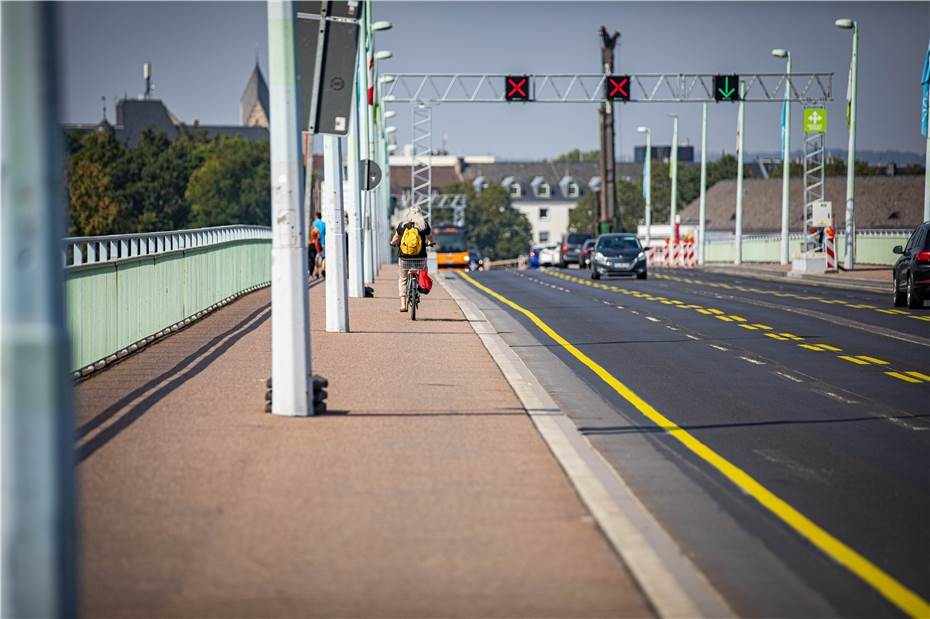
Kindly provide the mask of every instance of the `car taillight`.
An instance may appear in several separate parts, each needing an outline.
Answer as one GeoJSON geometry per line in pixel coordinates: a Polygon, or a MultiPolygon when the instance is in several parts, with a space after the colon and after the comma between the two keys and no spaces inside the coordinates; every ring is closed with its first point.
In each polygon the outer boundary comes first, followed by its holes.
{"type": "Polygon", "coordinates": [[[567,252],[568,250],[568,245],[563,243],[562,248],[562,252],[567,252]]]}
{"type": "Polygon", "coordinates": [[[589,254],[591,250],[588,248],[583,250],[583,254],[587,255],[588,254],[589,254]]]}
{"type": "Polygon", "coordinates": [[[923,263],[925,262],[930,263],[930,251],[922,251],[916,254],[916,261],[923,263]]]}

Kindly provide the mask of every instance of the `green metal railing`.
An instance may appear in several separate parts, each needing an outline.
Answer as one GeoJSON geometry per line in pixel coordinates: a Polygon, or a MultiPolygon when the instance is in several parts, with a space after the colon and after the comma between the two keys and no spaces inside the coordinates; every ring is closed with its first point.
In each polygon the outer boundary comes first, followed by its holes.
{"type": "Polygon", "coordinates": [[[271,232],[269,228],[254,226],[229,226],[182,231],[65,239],[66,309],[72,344],[71,368],[78,373],[89,373],[177,329],[244,293],[269,284],[271,268],[271,232]]]}
{"type": "MultiPolygon", "coordinates": [[[[891,252],[895,245],[904,245],[911,234],[911,230],[859,230],[856,235],[856,262],[862,264],[893,265],[898,256],[891,252]]],[[[742,262],[779,263],[779,251],[780,235],[779,234],[743,236],[742,262]]],[[[735,257],[734,239],[707,240],[705,251],[705,263],[732,263],[735,257]]],[[[789,256],[798,256],[801,252],[802,234],[791,234],[789,238],[789,256]]],[[[845,255],[845,233],[837,233],[835,242],[838,262],[842,263],[845,255]]]]}

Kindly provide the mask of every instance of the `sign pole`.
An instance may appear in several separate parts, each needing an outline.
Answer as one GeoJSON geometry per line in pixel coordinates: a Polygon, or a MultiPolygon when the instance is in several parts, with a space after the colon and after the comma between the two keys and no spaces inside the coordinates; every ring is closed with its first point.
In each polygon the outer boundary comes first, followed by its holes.
{"type": "Polygon", "coordinates": [[[678,115],[672,115],[673,121],[673,127],[670,164],[671,172],[670,214],[669,217],[670,230],[669,235],[672,244],[678,241],[676,224],[677,206],[677,170],[678,132],[678,115]]]}
{"type": "Polygon", "coordinates": [[[700,184],[700,189],[698,243],[698,265],[704,265],[706,206],[707,148],[706,146],[707,126],[707,104],[705,101],[702,105],[701,153],[700,184]]]}
{"type": "Polygon", "coordinates": [[[781,231],[780,248],[780,264],[787,265],[789,257],[789,215],[790,163],[791,107],[789,101],[791,93],[791,83],[789,77],[791,73],[791,54],[787,51],[787,61],[784,110],[785,121],[783,143],[783,168],[782,191],[781,231]]]}
{"type": "Polygon", "coordinates": [[[345,207],[349,217],[348,252],[348,293],[351,298],[364,298],[363,241],[361,221],[361,188],[358,162],[359,158],[359,99],[364,96],[357,83],[353,104],[352,117],[349,122],[350,130],[347,136],[347,157],[348,161],[347,172],[348,188],[345,207]]]}
{"type": "Polygon", "coordinates": [[[0,601],[3,617],[65,617],[78,615],[74,415],[72,405],[69,341],[64,312],[65,294],[61,246],[64,224],[62,136],[58,107],[59,80],[57,73],[57,6],[53,3],[4,2],[0,8],[0,42],[2,46],[2,208],[0,212],[0,281],[2,285],[0,348],[3,381],[0,396],[2,492],[2,564],[0,601]]]}
{"type": "MultiPolygon", "coordinates": [[[[272,329],[272,363],[273,395],[271,413],[284,416],[307,416],[313,414],[310,396],[312,392],[308,300],[307,253],[304,205],[300,198],[300,159],[301,151],[296,80],[295,12],[291,0],[268,1],[269,76],[272,233],[271,313],[272,329]]],[[[312,165],[308,165],[307,175],[312,174],[312,165]]]]}
{"type": "Polygon", "coordinates": [[[347,300],[347,285],[345,265],[345,241],[341,139],[337,136],[324,133],[324,164],[323,219],[326,227],[325,254],[327,258],[326,291],[326,332],[349,332],[349,318],[347,300]]]}
{"type": "Polygon", "coordinates": [[[737,175],[735,225],[735,250],[734,265],[740,265],[742,261],[742,215],[743,207],[744,145],[744,96],[743,85],[741,82],[740,87],[740,97],[738,111],[737,144],[737,154],[738,164],[737,175]]]}

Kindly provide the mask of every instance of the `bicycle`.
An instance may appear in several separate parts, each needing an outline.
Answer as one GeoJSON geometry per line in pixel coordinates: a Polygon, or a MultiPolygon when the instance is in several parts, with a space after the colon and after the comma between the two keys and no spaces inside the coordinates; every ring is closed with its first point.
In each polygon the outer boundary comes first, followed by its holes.
{"type": "MultiPolygon", "coordinates": [[[[406,271],[406,294],[408,310],[410,314],[411,320],[416,321],[416,313],[420,298],[418,281],[419,271],[426,268],[427,258],[407,258],[401,257],[399,266],[406,271]]],[[[436,243],[428,244],[431,248],[436,243]]]]}

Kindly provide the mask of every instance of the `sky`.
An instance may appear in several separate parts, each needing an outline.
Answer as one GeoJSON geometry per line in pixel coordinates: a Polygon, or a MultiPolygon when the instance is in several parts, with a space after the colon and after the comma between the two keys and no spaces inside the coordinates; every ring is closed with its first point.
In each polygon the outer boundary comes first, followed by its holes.
{"type": "MultiPolygon", "coordinates": [[[[393,58],[382,62],[382,72],[596,73],[600,66],[600,25],[621,33],[615,73],[754,73],[784,71],[785,61],[770,54],[772,48],[790,49],[794,72],[833,72],[833,100],[828,106],[827,148],[846,149],[845,101],[852,32],[834,27],[836,17],[855,18],[860,28],[857,149],[924,152],[926,139],[920,134],[920,73],[930,38],[930,2],[408,2],[381,0],[372,5],[374,19],[392,21],[393,29],[376,33],[376,48],[393,51],[393,58]]],[[[266,4],[258,2],[111,2],[63,2],[62,52],[65,122],[95,122],[101,118],[101,96],[107,96],[110,122],[115,120],[113,97],[142,93],[142,63],[153,62],[154,93],[185,123],[238,124],[239,98],[257,58],[267,76],[266,4]]],[[[598,116],[595,104],[442,104],[433,110],[433,144],[456,154],[492,154],[502,159],[543,159],[574,149],[595,150],[598,144],[598,116]]],[[[632,103],[618,106],[617,154],[619,159],[631,159],[634,146],[643,142],[635,127],[651,126],[654,144],[670,144],[672,124],[666,114],[679,113],[679,141],[699,146],[701,106],[695,103],[672,104],[632,103]]],[[[779,150],[779,103],[746,104],[746,152],[779,150]]],[[[708,106],[708,153],[735,151],[737,105],[722,103],[708,106]]],[[[410,110],[406,104],[395,104],[398,143],[410,140],[410,110]]],[[[801,148],[801,107],[793,106],[792,150],[801,148]]]]}

